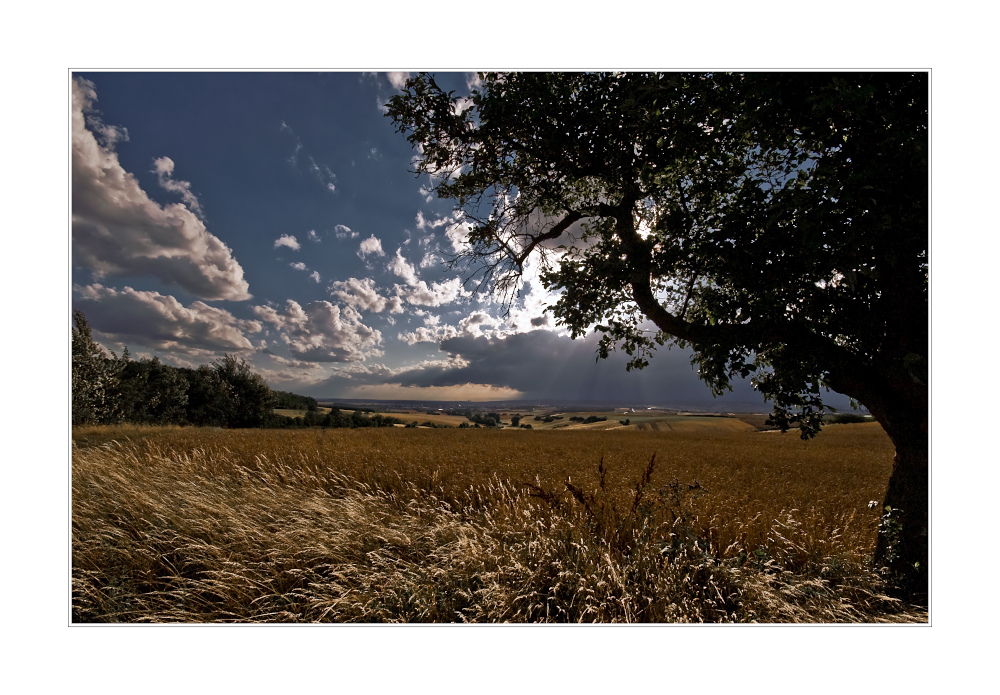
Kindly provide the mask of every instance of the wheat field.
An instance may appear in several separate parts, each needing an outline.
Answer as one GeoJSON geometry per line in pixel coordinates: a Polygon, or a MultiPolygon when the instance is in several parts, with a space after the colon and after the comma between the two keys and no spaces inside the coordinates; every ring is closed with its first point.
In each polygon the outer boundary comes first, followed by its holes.
{"type": "Polygon", "coordinates": [[[813,441],[730,426],[676,431],[555,431],[379,429],[239,430],[135,426],[74,428],[72,450],[72,620],[78,622],[927,622],[927,613],[896,601],[870,562],[879,516],[868,503],[882,498],[891,468],[893,447],[878,424],[829,426],[813,441]]]}

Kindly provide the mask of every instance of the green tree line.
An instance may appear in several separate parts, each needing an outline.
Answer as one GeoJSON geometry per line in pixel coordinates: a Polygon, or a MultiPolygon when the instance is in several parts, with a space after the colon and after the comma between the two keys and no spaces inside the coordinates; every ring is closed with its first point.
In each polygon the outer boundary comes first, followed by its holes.
{"type": "Polygon", "coordinates": [[[316,411],[309,410],[301,417],[291,417],[275,416],[266,426],[272,428],[303,428],[307,427],[344,428],[388,427],[398,424],[404,424],[404,421],[396,417],[375,413],[368,414],[360,410],[347,413],[334,406],[329,413],[323,414],[316,411]]]}
{"type": "Polygon", "coordinates": [[[228,354],[210,364],[194,369],[165,365],[156,357],[133,360],[126,347],[120,356],[106,350],[93,340],[91,328],[82,312],[76,311],[73,315],[71,350],[72,425],[136,423],[137,424],[214,426],[231,428],[342,427],[382,427],[400,423],[398,419],[377,414],[369,415],[359,412],[348,414],[336,409],[323,416],[314,398],[270,389],[263,378],[252,371],[243,359],[228,354]],[[274,414],[274,408],[303,409],[306,417],[290,418],[274,414]]]}
{"type": "Polygon", "coordinates": [[[318,403],[315,398],[300,395],[289,392],[273,390],[272,392],[274,396],[274,408],[304,410],[318,412],[319,408],[318,403]]]}
{"type": "Polygon", "coordinates": [[[71,350],[72,364],[72,425],[133,423],[138,424],[170,424],[212,426],[236,428],[263,427],[273,420],[274,394],[261,376],[251,371],[244,360],[228,354],[210,364],[193,369],[164,365],[157,357],[132,360],[126,347],[120,356],[107,352],[93,340],[91,329],[83,313],[76,310],[73,315],[71,350]]]}

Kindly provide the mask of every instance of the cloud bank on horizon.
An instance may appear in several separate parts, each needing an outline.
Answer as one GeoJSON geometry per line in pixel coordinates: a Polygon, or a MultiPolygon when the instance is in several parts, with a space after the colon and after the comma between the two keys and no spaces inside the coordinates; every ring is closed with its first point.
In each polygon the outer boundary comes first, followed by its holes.
{"type": "MultiPolygon", "coordinates": [[[[181,367],[207,363],[227,353],[241,356],[275,388],[321,397],[430,400],[619,400],[632,403],[711,402],[711,395],[692,369],[687,351],[661,349],[645,371],[626,373],[623,358],[596,361],[596,337],[573,341],[558,329],[545,307],[555,301],[530,264],[520,293],[506,313],[497,297],[473,293],[442,261],[462,247],[468,231],[458,215],[410,173],[413,151],[382,114],[384,102],[404,84],[408,74],[95,73],[73,76],[71,125],[73,307],[85,312],[99,342],[116,351],[127,345],[134,356],[153,356],[181,367]]],[[[454,73],[439,77],[458,91],[476,86],[475,74],[454,73]]],[[[742,384],[725,402],[763,403],[748,384],[742,384]]]]}

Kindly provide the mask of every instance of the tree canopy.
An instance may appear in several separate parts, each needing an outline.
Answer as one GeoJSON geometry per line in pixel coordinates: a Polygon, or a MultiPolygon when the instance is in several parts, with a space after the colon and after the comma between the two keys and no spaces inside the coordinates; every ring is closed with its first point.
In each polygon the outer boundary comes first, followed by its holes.
{"type": "Polygon", "coordinates": [[[441,89],[430,74],[419,74],[389,103],[387,114],[418,151],[416,174],[429,175],[438,195],[455,201],[468,224],[468,244],[452,261],[509,302],[522,284],[529,257],[542,266],[545,286],[561,293],[552,313],[576,338],[592,330],[601,333],[600,356],[622,349],[632,357],[628,368],[643,367],[657,347],[669,342],[691,347],[701,377],[716,394],[725,391],[734,379],[747,377],[774,406],[773,420],[783,428],[797,426],[807,438],[822,425],[824,389],[834,389],[868,408],[894,441],[898,454],[884,505],[903,533],[881,533],[876,555],[899,573],[917,574],[927,583],[928,258],[928,75],[888,73],[486,73],[468,98],[441,89]]]}

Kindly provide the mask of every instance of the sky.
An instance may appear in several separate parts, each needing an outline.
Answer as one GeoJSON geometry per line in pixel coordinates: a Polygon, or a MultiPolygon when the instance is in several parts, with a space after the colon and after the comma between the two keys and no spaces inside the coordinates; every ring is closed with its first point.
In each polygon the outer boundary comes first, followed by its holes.
{"type": "MultiPolygon", "coordinates": [[[[156,356],[170,365],[195,367],[230,353],[241,357],[274,388],[322,398],[434,400],[617,400],[624,404],[729,408],[764,405],[747,381],[717,400],[699,379],[686,350],[661,348],[644,371],[626,372],[624,356],[596,360],[597,336],[572,340],[545,309],[558,298],[545,290],[530,264],[521,291],[509,309],[493,295],[475,292],[463,273],[444,262],[461,247],[466,230],[450,201],[437,199],[413,172],[414,150],[385,115],[386,101],[401,89],[408,72],[80,72],[71,74],[71,305],[85,314],[99,343],[119,354],[126,346],[134,359],[156,356]]],[[[464,95],[478,83],[475,72],[436,73],[440,85],[464,95]]],[[[830,403],[844,408],[847,399],[834,397],[830,403]]]]}

